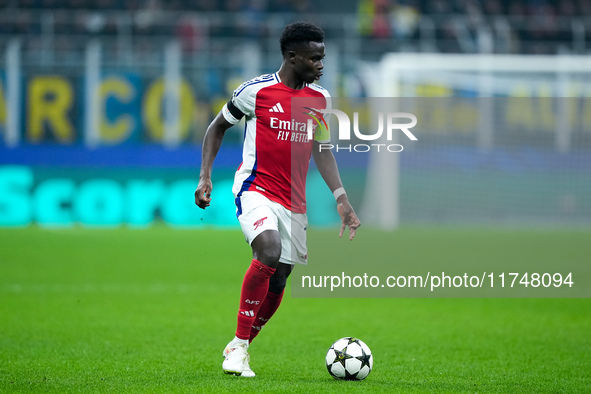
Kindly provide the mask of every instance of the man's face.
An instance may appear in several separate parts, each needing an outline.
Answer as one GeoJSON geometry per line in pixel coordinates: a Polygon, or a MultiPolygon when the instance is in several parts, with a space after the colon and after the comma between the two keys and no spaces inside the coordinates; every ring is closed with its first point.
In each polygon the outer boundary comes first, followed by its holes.
{"type": "Polygon", "coordinates": [[[303,45],[297,48],[294,52],[293,59],[294,59],[293,68],[298,78],[309,84],[317,80],[322,76],[323,64],[322,60],[325,55],[325,47],[324,43],[316,42],[310,42],[306,45],[303,45]]]}

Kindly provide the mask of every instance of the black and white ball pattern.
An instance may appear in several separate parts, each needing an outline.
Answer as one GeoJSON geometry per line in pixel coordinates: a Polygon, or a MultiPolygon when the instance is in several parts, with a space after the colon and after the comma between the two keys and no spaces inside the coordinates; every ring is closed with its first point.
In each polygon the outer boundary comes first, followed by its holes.
{"type": "Polygon", "coordinates": [[[366,378],[372,370],[373,364],[373,357],[370,349],[364,342],[356,338],[350,337],[345,337],[334,342],[328,350],[326,357],[326,365],[329,373],[336,379],[353,380],[362,380],[366,378]]]}

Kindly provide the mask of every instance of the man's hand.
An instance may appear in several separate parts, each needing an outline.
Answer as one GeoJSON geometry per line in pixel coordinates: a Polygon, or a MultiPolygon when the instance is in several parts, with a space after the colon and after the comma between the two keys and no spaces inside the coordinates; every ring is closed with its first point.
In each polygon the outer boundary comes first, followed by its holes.
{"type": "Polygon", "coordinates": [[[198,186],[195,192],[195,204],[201,208],[204,209],[210,205],[211,197],[212,183],[210,179],[200,179],[198,186]]]}
{"type": "Polygon", "coordinates": [[[337,210],[341,218],[342,224],[339,234],[341,238],[347,226],[349,226],[349,239],[353,240],[356,234],[357,228],[361,226],[361,223],[356,214],[353,208],[347,199],[342,199],[345,200],[337,204],[337,210]]]}

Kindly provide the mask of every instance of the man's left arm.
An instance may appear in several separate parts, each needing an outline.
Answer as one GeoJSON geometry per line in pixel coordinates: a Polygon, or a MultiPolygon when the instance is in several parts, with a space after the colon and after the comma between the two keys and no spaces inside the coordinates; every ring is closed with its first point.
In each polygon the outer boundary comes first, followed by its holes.
{"type": "Polygon", "coordinates": [[[321,150],[319,141],[314,141],[313,152],[313,157],[316,165],[321,175],[335,197],[337,204],[337,209],[342,221],[342,225],[340,231],[339,236],[341,238],[347,226],[349,226],[349,238],[351,241],[355,237],[357,228],[360,227],[361,223],[349,201],[341,181],[339,171],[332,151],[327,149],[321,150]]]}

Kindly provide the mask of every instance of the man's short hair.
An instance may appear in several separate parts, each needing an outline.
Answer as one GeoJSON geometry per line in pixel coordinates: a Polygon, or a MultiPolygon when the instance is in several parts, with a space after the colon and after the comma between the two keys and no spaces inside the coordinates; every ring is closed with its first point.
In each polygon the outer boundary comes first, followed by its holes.
{"type": "Polygon", "coordinates": [[[280,40],[281,51],[282,55],[293,48],[293,47],[311,42],[324,42],[325,32],[319,27],[313,23],[303,22],[295,22],[290,24],[285,27],[281,35],[280,40]]]}

